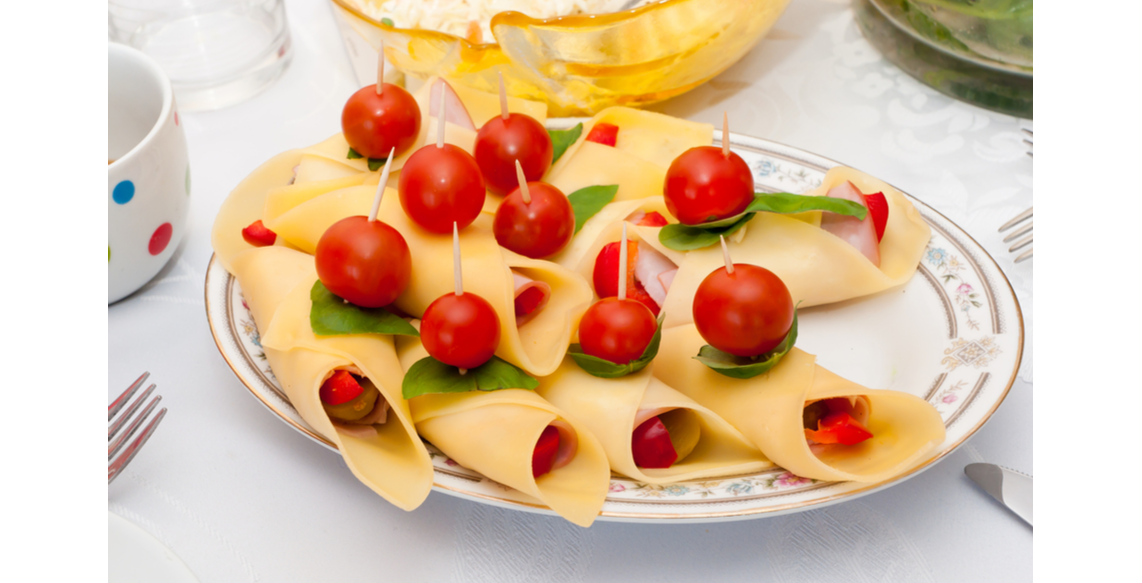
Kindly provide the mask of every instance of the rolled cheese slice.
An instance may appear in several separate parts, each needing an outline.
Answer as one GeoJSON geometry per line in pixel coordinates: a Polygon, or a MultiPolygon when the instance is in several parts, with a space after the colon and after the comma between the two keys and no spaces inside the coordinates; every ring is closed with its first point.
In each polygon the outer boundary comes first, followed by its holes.
{"type": "Polygon", "coordinates": [[[601,443],[607,455],[612,470],[641,482],[660,484],[717,476],[756,472],[773,465],[746,437],[719,416],[652,375],[653,364],[637,373],[614,379],[599,378],[586,373],[568,356],[556,373],[541,379],[537,394],[581,421],[601,443]],[[693,425],[690,431],[700,431],[696,446],[689,454],[668,468],[641,468],[636,466],[632,451],[632,435],[635,428],[650,417],[681,409],[689,413],[682,418],[682,423],[693,425]]]}
{"type": "MultiPolygon", "coordinates": [[[[606,454],[596,438],[579,422],[532,391],[520,389],[506,389],[497,391],[423,395],[410,401],[413,419],[420,434],[456,462],[534,498],[574,524],[585,527],[590,526],[600,511],[608,491],[610,475],[606,454]],[[533,477],[532,460],[535,447],[543,430],[550,424],[559,428],[561,441],[565,443],[572,437],[565,432],[571,431],[578,446],[568,462],[537,478],[533,477]]],[[[398,343],[399,360],[405,370],[427,355],[418,338],[401,337],[398,343]]]]}
{"type": "Polygon", "coordinates": [[[353,474],[382,497],[404,510],[412,510],[422,503],[432,487],[433,472],[427,450],[416,433],[407,404],[401,397],[402,372],[391,336],[358,335],[317,338],[311,331],[309,321],[309,290],[316,279],[312,256],[281,247],[265,247],[242,252],[234,258],[234,272],[261,333],[260,341],[271,368],[293,406],[307,423],[337,446],[353,474]],[[325,412],[319,397],[321,384],[337,370],[348,370],[370,380],[390,407],[384,424],[372,425],[373,433],[337,428],[325,412]]]}
{"type": "MultiPolygon", "coordinates": [[[[780,277],[788,288],[795,304],[805,307],[828,304],[873,294],[908,283],[915,272],[932,232],[913,204],[898,190],[879,180],[851,168],[836,167],[828,171],[821,186],[807,195],[823,196],[834,186],[850,181],[864,194],[884,192],[889,208],[889,217],[880,247],[880,267],[875,266],[851,244],[820,228],[820,211],[789,216],[760,212],[745,226],[744,236],[726,240],[734,262],[754,264],[768,269],[780,277]]],[[[692,303],[697,288],[707,275],[725,264],[719,245],[687,252],[667,297],[665,328],[692,323],[692,303]]]]}
{"type": "Polygon", "coordinates": [[[923,399],[898,391],[869,389],[847,380],[817,365],[815,356],[794,348],[769,373],[749,379],[735,379],[718,374],[693,358],[705,342],[692,324],[664,330],[653,374],[721,416],[739,430],[773,462],[801,477],[833,481],[879,482],[901,474],[925,459],[933,449],[945,439],[945,428],[939,413],[923,399]],[[874,436],[858,445],[808,446],[803,425],[803,410],[807,402],[828,398],[865,396],[871,409],[866,427],[874,436]]]}
{"type": "MultiPolygon", "coordinates": [[[[559,365],[570,342],[571,333],[594,296],[590,286],[574,272],[547,261],[529,259],[501,248],[496,242],[492,229],[493,216],[485,213],[460,232],[465,291],[474,293],[491,303],[499,316],[502,337],[496,354],[532,374],[540,376],[552,373],[559,365]],[[516,287],[513,272],[548,285],[551,293],[547,306],[522,326],[517,326],[514,305],[516,287]]],[[[441,296],[454,291],[452,237],[427,232],[411,222],[402,210],[396,190],[387,188],[377,217],[399,231],[407,242],[414,261],[409,287],[394,303],[405,313],[419,317],[430,304],[441,296]]],[[[375,187],[361,186],[332,191],[301,204],[266,225],[282,238],[306,252],[313,253],[322,234],[335,222],[349,216],[369,214],[374,199],[375,187]]]]}
{"type": "Polygon", "coordinates": [[[215,219],[211,235],[211,242],[217,259],[230,273],[234,273],[231,260],[237,253],[255,248],[243,239],[241,231],[255,221],[262,219],[266,204],[266,195],[269,190],[288,186],[295,177],[295,170],[304,154],[299,150],[290,150],[274,157],[256,169],[241,182],[223,202],[215,219]]]}

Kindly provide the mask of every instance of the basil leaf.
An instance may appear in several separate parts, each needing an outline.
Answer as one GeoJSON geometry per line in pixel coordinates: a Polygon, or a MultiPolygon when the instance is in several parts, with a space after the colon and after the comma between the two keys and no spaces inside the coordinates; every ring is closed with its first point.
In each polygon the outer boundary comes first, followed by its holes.
{"type": "Polygon", "coordinates": [[[789,351],[796,342],[798,326],[796,309],[790,330],[785,339],[779,345],[769,352],[755,359],[739,357],[719,350],[710,345],[704,345],[700,350],[698,355],[692,357],[715,371],[725,376],[740,379],[748,379],[765,373],[772,369],[789,351]]]}
{"type": "Polygon", "coordinates": [[[347,159],[359,159],[364,157],[352,148],[350,147],[347,155],[347,159]]]}
{"type": "Polygon", "coordinates": [[[369,158],[367,164],[370,171],[376,171],[383,167],[387,159],[383,158],[369,158]]]}
{"type": "Polygon", "coordinates": [[[787,193],[756,193],[754,201],[747,207],[746,212],[771,212],[781,214],[792,214],[820,210],[855,217],[862,221],[867,215],[867,208],[857,202],[824,196],[810,196],[787,193]]]}
{"type": "Polygon", "coordinates": [[[490,391],[513,388],[532,390],[538,387],[538,381],[520,369],[498,357],[494,356],[484,364],[461,374],[458,368],[441,362],[429,356],[417,361],[407,372],[402,383],[402,397],[408,399],[427,394],[461,393],[479,390],[490,391]]]}
{"type": "Polygon", "coordinates": [[[559,160],[570,145],[577,141],[581,134],[583,129],[582,122],[570,129],[566,130],[547,130],[551,139],[553,147],[553,155],[552,164],[559,160]]]}
{"type": "Polygon", "coordinates": [[[316,336],[330,336],[356,334],[393,334],[419,336],[417,330],[408,322],[383,308],[364,308],[348,303],[328,290],[319,279],[314,285],[310,293],[312,304],[310,314],[311,328],[316,336]]]}
{"type": "Polygon", "coordinates": [[[606,185],[604,186],[591,186],[580,189],[567,196],[573,210],[575,218],[575,227],[574,234],[577,234],[588,220],[613,200],[617,192],[618,185],[606,185]]]}
{"type": "Polygon", "coordinates": [[[687,251],[704,248],[718,243],[720,236],[729,236],[740,229],[754,217],[754,213],[747,213],[734,218],[727,226],[711,228],[705,228],[698,226],[690,226],[674,223],[662,227],[659,233],[659,240],[665,247],[679,251],[687,251]]]}
{"type": "Polygon", "coordinates": [[[642,354],[638,359],[624,365],[620,365],[604,359],[585,354],[582,350],[580,344],[571,344],[568,353],[580,368],[594,376],[604,378],[616,378],[635,373],[643,369],[654,359],[658,352],[661,339],[661,331],[665,313],[660,311],[657,321],[657,329],[650,342],[642,354]]]}
{"type": "Polygon", "coordinates": [[[390,27],[395,27],[394,21],[391,19],[386,17],[381,19],[382,24],[383,24],[390,27]]]}

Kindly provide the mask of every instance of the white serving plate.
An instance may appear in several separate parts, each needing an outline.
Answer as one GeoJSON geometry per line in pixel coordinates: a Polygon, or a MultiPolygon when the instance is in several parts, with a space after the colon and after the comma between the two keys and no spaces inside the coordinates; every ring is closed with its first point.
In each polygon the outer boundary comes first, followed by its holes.
{"type": "MultiPolygon", "coordinates": [[[[711,522],[736,520],[801,511],[856,498],[902,482],[947,456],[981,428],[1003,401],[1016,377],[1022,356],[1024,329],[1019,303],[1007,279],[990,255],[963,230],[927,205],[908,196],[932,228],[932,237],[915,276],[904,286],[872,296],[799,311],[799,348],[817,355],[819,364],[864,386],[902,391],[924,398],[939,410],[947,430],[947,439],[912,470],[879,483],[823,482],[799,478],[781,469],[717,479],[682,482],[667,486],[646,484],[615,475],[599,519],[626,522],[711,522]]],[[[310,438],[335,451],[333,444],[314,431],[289,403],[263,356],[258,333],[236,280],[213,258],[207,270],[205,295],[208,320],[220,352],[249,391],[274,414],[310,438]]],[[[819,185],[826,171],[839,163],[788,146],[730,133],[731,147],[751,165],[758,190],[804,193],[819,185]]],[[[435,471],[436,491],[504,508],[554,514],[538,501],[459,465],[428,443],[435,471]]],[[[552,128],[568,128],[580,119],[547,120],[552,128]]]]}

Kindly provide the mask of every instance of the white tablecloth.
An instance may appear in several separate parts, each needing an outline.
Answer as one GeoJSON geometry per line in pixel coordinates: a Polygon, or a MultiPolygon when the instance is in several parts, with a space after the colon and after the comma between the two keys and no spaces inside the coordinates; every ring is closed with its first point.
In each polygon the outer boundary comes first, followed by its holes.
{"type": "Polygon", "coordinates": [[[202,280],[211,254],[209,231],[220,202],[245,175],[276,152],[321,141],[338,130],[342,103],[357,87],[326,0],[286,0],[295,53],[293,65],[271,89],[241,105],[217,112],[184,114],[192,169],[192,206],[187,238],[167,269],[139,293],[109,308],[109,399],[144,370],[150,370],[170,411],[161,428],[126,472],[108,489],[109,509],[139,524],[180,555],[203,581],[531,581],[692,580],[791,581],[897,582],[1030,581],[1033,531],[971,484],[961,471],[967,463],[986,460],[1032,473],[1032,261],[1014,265],[996,228],[1032,203],[1032,162],[1020,141],[1020,121],[951,100],[918,84],[886,61],[860,36],[845,0],[795,0],[765,40],[737,65],[700,88],[654,109],[720,126],[722,110],[729,110],[731,130],[794,145],[865,170],[917,196],[961,225],[1000,261],[1022,303],[1028,333],[1023,373],[990,423],[955,453],[912,480],[852,502],[792,515],[713,525],[636,525],[599,522],[585,531],[556,518],[496,509],[434,493],[412,514],[393,508],[354,479],[339,457],[286,426],[249,395],[218,353],[205,320],[202,280]]]}

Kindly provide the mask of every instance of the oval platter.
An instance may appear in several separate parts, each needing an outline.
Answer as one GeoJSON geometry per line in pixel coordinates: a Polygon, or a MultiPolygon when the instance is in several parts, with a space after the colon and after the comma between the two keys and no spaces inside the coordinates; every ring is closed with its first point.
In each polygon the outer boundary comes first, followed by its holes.
{"type": "MultiPolygon", "coordinates": [[[[1025,333],[1019,303],[1006,277],[988,253],[964,231],[930,207],[908,195],[932,229],[932,236],[915,275],[906,285],[868,297],[799,311],[799,348],[818,356],[819,364],[866,387],[904,391],[926,399],[942,414],[948,438],[917,466],[892,479],[877,483],[824,482],[801,478],[781,469],[663,486],[646,484],[614,474],[600,520],[649,523],[730,521],[802,511],[860,497],[904,481],[947,456],[984,425],[1006,397],[1019,371],[1025,333]]],[[[268,366],[259,343],[259,334],[235,279],[212,259],[206,273],[205,294],[207,315],[217,347],[242,384],[273,414],[310,438],[335,451],[333,444],[314,431],[289,403],[268,366]]],[[[758,190],[804,193],[819,185],[826,171],[839,163],[779,143],[730,133],[731,148],[750,164],[758,190]]],[[[462,467],[428,443],[435,472],[434,490],[480,503],[529,512],[554,514],[538,501],[462,467]]],[[[569,128],[582,119],[548,119],[552,129],[569,128]]],[[[715,143],[720,145],[720,132],[715,130],[715,143]]]]}

